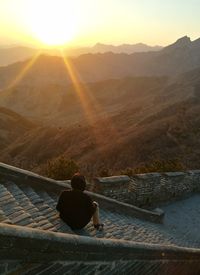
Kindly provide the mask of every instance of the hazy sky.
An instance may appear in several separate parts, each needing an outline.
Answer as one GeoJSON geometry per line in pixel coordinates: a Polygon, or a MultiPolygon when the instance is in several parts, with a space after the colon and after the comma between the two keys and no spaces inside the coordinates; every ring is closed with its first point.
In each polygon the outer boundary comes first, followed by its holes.
{"type": "Polygon", "coordinates": [[[200,18],[199,14],[200,6],[200,0],[0,0],[0,44],[19,43],[42,43],[57,44],[65,42],[74,45],[91,45],[97,42],[117,44],[143,42],[152,45],[158,44],[165,45],[172,43],[181,36],[188,35],[193,40],[200,37],[200,18]]]}

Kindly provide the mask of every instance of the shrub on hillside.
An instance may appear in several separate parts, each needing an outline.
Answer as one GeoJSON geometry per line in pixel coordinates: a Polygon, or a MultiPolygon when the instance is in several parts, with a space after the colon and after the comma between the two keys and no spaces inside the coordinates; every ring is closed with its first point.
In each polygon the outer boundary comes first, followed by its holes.
{"type": "Polygon", "coordinates": [[[108,177],[112,175],[111,171],[108,167],[104,166],[103,166],[101,167],[100,167],[97,173],[99,177],[108,177]]]}
{"type": "Polygon", "coordinates": [[[172,159],[170,160],[155,160],[153,161],[149,164],[144,164],[144,166],[139,166],[132,168],[126,168],[126,169],[121,171],[122,174],[125,174],[129,176],[133,176],[135,174],[147,173],[158,172],[168,172],[183,171],[186,169],[182,163],[177,159],[172,159]]]}
{"type": "Polygon", "coordinates": [[[79,168],[77,164],[74,160],[70,159],[68,159],[64,156],[61,156],[57,158],[49,161],[48,162],[46,166],[46,175],[51,178],[59,180],[62,180],[71,179],[72,176],[77,172],[78,172],[79,168]]]}
{"type": "Polygon", "coordinates": [[[153,161],[150,167],[151,172],[172,172],[181,171],[185,170],[185,168],[183,164],[182,164],[180,160],[176,159],[172,159],[170,160],[157,160],[153,161]]]}
{"type": "Polygon", "coordinates": [[[134,175],[135,173],[134,174],[134,169],[129,167],[128,167],[125,169],[120,171],[121,176],[122,175],[126,175],[129,176],[129,177],[134,175]]]}

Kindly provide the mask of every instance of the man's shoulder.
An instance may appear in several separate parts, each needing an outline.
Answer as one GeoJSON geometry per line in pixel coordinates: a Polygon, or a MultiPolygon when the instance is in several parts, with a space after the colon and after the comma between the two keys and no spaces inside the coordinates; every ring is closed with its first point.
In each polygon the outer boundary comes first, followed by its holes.
{"type": "Polygon", "coordinates": [[[89,195],[82,191],[72,190],[72,192],[71,193],[75,196],[82,198],[86,200],[91,200],[91,197],[89,195]]]}
{"type": "Polygon", "coordinates": [[[71,190],[62,190],[61,193],[66,193],[67,194],[73,191],[71,190]]]}
{"type": "Polygon", "coordinates": [[[81,198],[83,199],[92,201],[91,197],[87,194],[85,192],[74,190],[63,190],[61,193],[62,198],[64,198],[68,197],[68,198],[72,197],[77,198],[75,197],[81,198]]]}
{"type": "Polygon", "coordinates": [[[83,193],[84,197],[88,200],[92,201],[92,199],[89,195],[84,192],[83,193]]]}
{"type": "Polygon", "coordinates": [[[70,190],[63,190],[60,195],[61,196],[68,196],[73,192],[70,190]]]}
{"type": "Polygon", "coordinates": [[[91,198],[87,193],[83,192],[82,192],[85,197],[91,198]]]}

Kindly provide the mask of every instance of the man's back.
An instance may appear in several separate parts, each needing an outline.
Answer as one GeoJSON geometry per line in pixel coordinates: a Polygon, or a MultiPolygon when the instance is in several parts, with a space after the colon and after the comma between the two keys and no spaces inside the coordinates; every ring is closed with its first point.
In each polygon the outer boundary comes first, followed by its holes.
{"type": "Polygon", "coordinates": [[[70,191],[64,191],[61,193],[56,209],[60,212],[60,216],[62,220],[63,220],[72,228],[76,229],[83,228],[90,220],[95,210],[92,200],[88,195],[79,190],[74,190],[70,191]]]}

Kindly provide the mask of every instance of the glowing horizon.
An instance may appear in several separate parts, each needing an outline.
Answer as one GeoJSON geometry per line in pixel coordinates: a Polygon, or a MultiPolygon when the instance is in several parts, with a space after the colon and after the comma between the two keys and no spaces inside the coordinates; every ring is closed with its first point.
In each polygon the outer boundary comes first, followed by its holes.
{"type": "Polygon", "coordinates": [[[198,0],[169,0],[164,2],[159,0],[127,0],[123,1],[117,0],[52,0],[0,0],[0,27],[1,31],[0,40],[0,44],[28,44],[38,46],[54,46],[58,45],[79,46],[87,46],[96,44],[97,42],[117,45],[125,43],[133,44],[142,42],[151,45],[160,45],[164,46],[172,43],[180,37],[187,35],[193,40],[200,36],[198,28],[199,22],[198,7],[200,4],[198,0]]]}

